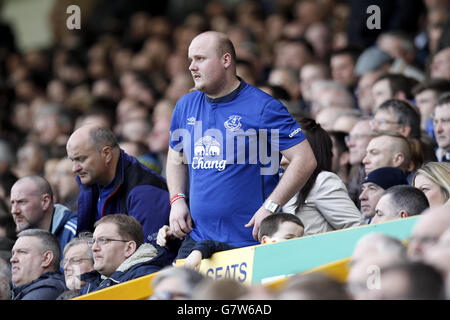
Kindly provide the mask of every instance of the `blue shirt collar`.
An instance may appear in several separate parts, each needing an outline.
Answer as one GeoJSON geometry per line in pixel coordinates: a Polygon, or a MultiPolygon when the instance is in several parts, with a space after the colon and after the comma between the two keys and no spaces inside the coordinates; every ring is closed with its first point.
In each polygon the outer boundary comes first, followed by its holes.
{"type": "Polygon", "coordinates": [[[240,85],[234,90],[230,93],[222,97],[216,98],[211,98],[206,95],[206,101],[210,103],[221,103],[230,101],[234,99],[246,85],[245,81],[243,81],[239,76],[238,78],[240,81],[240,85]]]}

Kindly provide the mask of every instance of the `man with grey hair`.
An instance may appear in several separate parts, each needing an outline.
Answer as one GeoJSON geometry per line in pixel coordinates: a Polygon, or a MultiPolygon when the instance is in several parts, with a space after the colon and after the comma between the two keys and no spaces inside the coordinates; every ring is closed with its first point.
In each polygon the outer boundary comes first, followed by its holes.
{"type": "Polygon", "coordinates": [[[55,204],[53,200],[53,192],[50,184],[45,178],[35,175],[20,178],[11,188],[11,212],[18,232],[28,229],[35,228],[49,231],[57,237],[61,250],[75,235],[77,227],[77,214],[61,204],[55,204]]]}
{"type": "Polygon", "coordinates": [[[108,214],[124,213],[134,217],[140,222],[143,227],[146,242],[156,243],[156,239],[159,228],[168,224],[170,211],[169,196],[165,180],[155,172],[142,164],[135,158],[130,156],[120,149],[116,138],[110,130],[92,125],[86,125],[77,129],[70,137],[67,143],[67,151],[68,157],[72,162],[72,170],[76,175],[76,179],[80,189],[78,200],[78,224],[77,233],[84,231],[93,231],[95,222],[108,214]]]}
{"type": "Polygon", "coordinates": [[[420,214],[429,207],[429,203],[424,193],[418,189],[408,185],[396,185],[384,191],[376,206],[375,215],[371,221],[371,224],[375,224],[392,220],[403,218],[420,214]]]}
{"type": "Polygon", "coordinates": [[[12,256],[10,260],[12,268],[12,282],[13,286],[12,293],[12,300],[54,300],[66,289],[63,275],[59,271],[59,264],[61,255],[59,243],[55,237],[49,231],[38,229],[29,229],[19,233],[18,238],[12,250],[12,256]]]}
{"type": "Polygon", "coordinates": [[[77,296],[80,290],[86,283],[80,279],[80,275],[94,270],[94,260],[92,251],[87,243],[92,239],[92,233],[87,232],[80,234],[69,242],[65,247],[63,253],[63,258],[61,262],[61,266],[64,271],[65,282],[68,290],[58,297],[58,300],[65,300],[77,296]]]}

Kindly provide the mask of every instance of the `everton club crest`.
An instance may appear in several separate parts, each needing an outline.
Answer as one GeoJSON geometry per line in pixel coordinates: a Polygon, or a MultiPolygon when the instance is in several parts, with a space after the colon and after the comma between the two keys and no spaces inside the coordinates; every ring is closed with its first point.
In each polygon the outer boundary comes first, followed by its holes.
{"type": "Polygon", "coordinates": [[[239,130],[242,126],[241,122],[240,124],[240,119],[243,117],[236,115],[231,115],[228,120],[224,122],[224,125],[226,129],[234,132],[235,131],[239,130]]]}

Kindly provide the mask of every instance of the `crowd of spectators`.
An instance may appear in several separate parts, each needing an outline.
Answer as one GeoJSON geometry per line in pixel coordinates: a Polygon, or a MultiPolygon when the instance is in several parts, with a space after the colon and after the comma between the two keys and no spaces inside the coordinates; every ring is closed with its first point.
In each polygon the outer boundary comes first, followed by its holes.
{"type": "MultiPolygon", "coordinates": [[[[47,218],[35,226],[55,234],[55,214],[59,207],[77,213],[80,188],[75,179],[72,161],[67,158],[66,146],[72,134],[85,125],[100,126],[113,132],[122,150],[165,178],[172,112],[178,100],[194,87],[187,57],[189,45],[196,35],[208,30],[224,32],[236,49],[236,68],[238,76],[281,101],[303,128],[319,165],[308,182],[282,210],[299,216],[306,235],[423,214],[414,230],[408,248],[382,236],[373,240],[380,244],[375,248],[364,248],[366,258],[353,258],[347,287],[323,276],[293,277],[279,295],[272,295],[263,288],[245,288],[235,283],[218,286],[189,271],[173,271],[155,278],[154,285],[162,285],[171,277],[178,277],[172,286],[156,292],[154,299],[214,297],[238,298],[319,299],[450,299],[450,266],[447,259],[449,250],[450,170],[450,0],[382,1],[341,0],[215,1],[169,1],[163,4],[97,0],[80,2],[82,17],[80,30],[66,28],[66,1],[55,1],[50,20],[55,41],[51,47],[20,51],[14,32],[6,22],[1,22],[0,67],[0,299],[18,298],[13,289],[37,278],[21,279],[13,275],[11,289],[5,284],[11,281],[10,265],[19,265],[20,254],[31,237],[47,239],[48,235],[30,232],[19,236],[15,233],[29,228],[16,219],[26,193],[19,188],[28,182],[26,192],[41,192],[39,215],[47,218]],[[364,270],[370,265],[380,265],[382,283],[402,282],[402,293],[393,287],[371,292],[362,287],[364,270]],[[381,28],[368,29],[366,8],[374,1],[380,8],[381,28]],[[422,287],[413,283],[412,278],[423,280],[422,287]],[[31,182],[40,190],[28,190],[31,182]]],[[[52,256],[42,272],[57,274],[59,254],[63,254],[60,271],[69,272],[73,246],[81,246],[90,271],[97,277],[113,275],[123,260],[104,273],[97,269],[86,238],[63,248],[70,238],[52,246],[52,256]]],[[[67,297],[72,297],[80,291],[66,273],[67,297]]],[[[143,245],[139,239],[124,260],[133,255],[143,245]]],[[[65,291],[60,289],[48,299],[55,299],[65,291]]],[[[90,246],[101,247],[101,237],[90,246]]],[[[58,287],[65,280],[55,276],[58,287]]],[[[158,270],[164,266],[157,261],[158,270]]]]}

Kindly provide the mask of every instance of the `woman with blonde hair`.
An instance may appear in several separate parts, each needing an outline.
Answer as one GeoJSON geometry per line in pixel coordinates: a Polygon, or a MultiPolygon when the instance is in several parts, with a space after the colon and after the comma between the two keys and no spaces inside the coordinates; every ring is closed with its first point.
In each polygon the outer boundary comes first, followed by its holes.
{"type": "Polygon", "coordinates": [[[420,167],[415,174],[412,181],[412,185],[424,192],[429,202],[431,208],[440,206],[446,203],[450,203],[450,162],[428,162],[420,167]]]}

